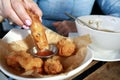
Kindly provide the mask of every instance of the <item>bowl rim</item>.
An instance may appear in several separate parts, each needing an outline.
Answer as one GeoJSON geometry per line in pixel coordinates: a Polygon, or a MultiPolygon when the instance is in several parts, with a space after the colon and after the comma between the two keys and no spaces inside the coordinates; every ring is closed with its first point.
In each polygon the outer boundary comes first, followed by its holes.
{"type": "MultiPolygon", "coordinates": [[[[114,16],[106,15],[86,15],[84,16],[80,16],[76,18],[75,22],[76,23],[74,24],[80,24],[77,19],[81,19],[85,17],[94,17],[92,16],[99,17],[108,17],[115,18],[120,20],[120,18],[114,16]]],[[[120,36],[120,32],[110,32],[97,30],[90,28],[85,25],[81,23],[83,26],[80,27],[84,27],[92,31],[98,32],[100,33],[103,32],[101,33],[112,34],[119,34],[120,36]]],[[[78,26],[76,25],[76,26],[78,30],[78,26]]]]}
{"type": "MultiPolygon", "coordinates": [[[[53,76],[51,77],[37,78],[29,78],[21,77],[21,76],[10,73],[9,71],[5,69],[3,65],[0,63],[0,69],[3,73],[12,78],[19,80],[43,80],[54,79],[52,80],[56,79],[54,80],[59,79],[64,79],[69,77],[75,74],[72,73],[76,73],[82,70],[83,69],[92,62],[93,58],[93,55],[91,50],[90,52],[88,52],[85,56],[84,60],[82,61],[81,65],[67,73],[53,76]],[[62,75],[64,76],[61,76],[62,75]]],[[[12,32],[24,33],[25,32],[27,34],[29,34],[29,30],[25,31],[27,30],[12,29],[5,35],[5,37],[1,39],[5,40],[7,36],[10,36],[8,34],[12,32]]],[[[24,35],[25,37],[25,34],[24,35]]]]}

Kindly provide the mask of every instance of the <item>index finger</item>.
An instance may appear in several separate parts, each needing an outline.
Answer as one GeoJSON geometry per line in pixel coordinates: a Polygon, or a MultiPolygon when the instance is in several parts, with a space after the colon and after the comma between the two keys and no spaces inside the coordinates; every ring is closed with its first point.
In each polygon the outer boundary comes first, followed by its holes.
{"type": "Polygon", "coordinates": [[[40,20],[41,20],[42,15],[42,11],[41,10],[35,2],[31,0],[32,1],[24,0],[24,4],[26,4],[24,6],[28,9],[29,9],[37,15],[39,16],[40,20]]]}
{"type": "Polygon", "coordinates": [[[14,10],[18,16],[22,21],[24,24],[30,26],[32,21],[28,14],[27,13],[22,1],[18,0],[11,0],[11,5],[14,10]]]}

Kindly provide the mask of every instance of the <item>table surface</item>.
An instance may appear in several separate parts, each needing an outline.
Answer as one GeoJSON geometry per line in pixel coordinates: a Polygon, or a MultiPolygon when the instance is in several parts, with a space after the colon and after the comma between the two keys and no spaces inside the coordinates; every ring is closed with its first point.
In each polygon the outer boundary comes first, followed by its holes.
{"type": "Polygon", "coordinates": [[[75,75],[68,79],[66,80],[82,80],[80,79],[85,80],[120,80],[120,61],[112,62],[108,62],[96,61],[92,61],[87,67],[75,75]]]}
{"type": "MultiPolygon", "coordinates": [[[[87,67],[78,73],[67,79],[65,80],[120,80],[120,61],[112,62],[107,62],[97,61],[93,60],[87,67]]],[[[1,32],[1,29],[0,31],[0,38],[1,38],[8,32],[1,32]]]]}

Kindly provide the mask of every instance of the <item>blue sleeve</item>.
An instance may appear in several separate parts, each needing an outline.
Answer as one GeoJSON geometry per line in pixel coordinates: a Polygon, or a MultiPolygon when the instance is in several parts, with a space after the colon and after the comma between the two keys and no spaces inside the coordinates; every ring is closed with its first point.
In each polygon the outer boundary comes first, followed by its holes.
{"type": "Polygon", "coordinates": [[[97,0],[98,4],[103,12],[104,14],[109,15],[120,17],[120,0],[97,0]]]}

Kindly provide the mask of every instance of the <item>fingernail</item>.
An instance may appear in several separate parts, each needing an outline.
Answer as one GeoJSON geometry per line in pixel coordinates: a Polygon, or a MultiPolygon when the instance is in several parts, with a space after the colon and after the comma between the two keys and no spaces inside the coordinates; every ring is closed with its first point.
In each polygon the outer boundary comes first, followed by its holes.
{"type": "Polygon", "coordinates": [[[25,20],[26,25],[30,26],[32,23],[30,20],[25,20]]]}
{"type": "Polygon", "coordinates": [[[29,29],[29,26],[23,25],[22,27],[25,29],[29,29]]]}
{"type": "Polygon", "coordinates": [[[39,20],[42,22],[42,18],[40,16],[39,20]]]}

